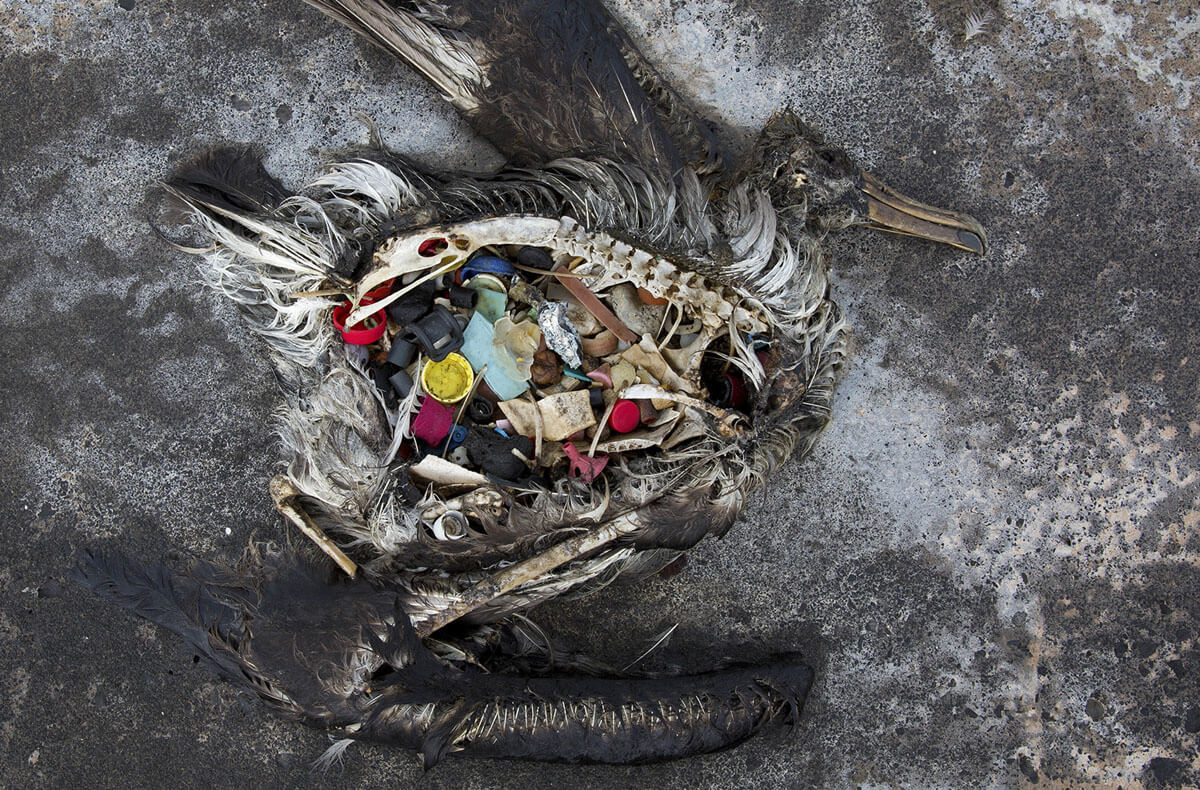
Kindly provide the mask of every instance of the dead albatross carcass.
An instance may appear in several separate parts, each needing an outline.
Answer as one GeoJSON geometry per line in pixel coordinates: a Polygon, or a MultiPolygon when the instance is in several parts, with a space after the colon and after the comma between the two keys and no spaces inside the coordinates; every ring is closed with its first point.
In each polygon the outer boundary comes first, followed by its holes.
{"type": "Polygon", "coordinates": [[[325,553],[252,549],[236,571],[199,561],[169,571],[100,551],[85,556],[77,575],[92,588],[184,637],[223,672],[289,715],[352,739],[394,742],[421,751],[426,765],[452,753],[575,761],[644,762],[719,749],[799,710],[811,681],[811,670],[794,660],[687,677],[599,677],[585,660],[551,666],[507,627],[508,618],[555,596],[593,591],[621,575],[656,571],[706,535],[727,531],[749,494],[791,453],[806,453],[829,420],[832,390],[844,357],[844,319],[831,297],[821,242],[827,232],[859,224],[927,237],[981,253],[984,235],[973,219],[916,203],[881,186],[789,114],[775,117],[737,170],[707,127],[658,78],[602,9],[584,2],[528,2],[459,13],[448,3],[409,12],[379,2],[320,0],[317,5],[418,67],[519,165],[487,177],[441,177],[386,151],[333,166],[301,193],[289,194],[245,150],[223,149],[180,171],[168,189],[188,207],[212,285],[233,300],[270,348],[286,403],[277,422],[287,467],[270,488],[279,510],[325,553]],[[537,69],[538,85],[521,85],[526,69],[537,69]]]}

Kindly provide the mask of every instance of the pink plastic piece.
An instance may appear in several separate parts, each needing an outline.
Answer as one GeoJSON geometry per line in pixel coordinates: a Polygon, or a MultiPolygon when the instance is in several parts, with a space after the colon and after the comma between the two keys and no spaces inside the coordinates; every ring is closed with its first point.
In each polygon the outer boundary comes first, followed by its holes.
{"type": "Polygon", "coordinates": [[[605,364],[593,371],[586,373],[587,377],[593,380],[601,383],[607,388],[613,388],[613,383],[609,366],[606,362],[605,364]]]}
{"type": "Polygon", "coordinates": [[[425,397],[421,407],[412,425],[413,436],[430,445],[438,445],[450,431],[453,421],[454,407],[440,403],[431,397],[425,397]]]}
{"type": "Polygon", "coordinates": [[[599,455],[592,457],[582,454],[572,442],[564,442],[563,449],[570,461],[569,476],[577,477],[590,484],[599,476],[606,466],[610,457],[606,455],[599,455]]]}

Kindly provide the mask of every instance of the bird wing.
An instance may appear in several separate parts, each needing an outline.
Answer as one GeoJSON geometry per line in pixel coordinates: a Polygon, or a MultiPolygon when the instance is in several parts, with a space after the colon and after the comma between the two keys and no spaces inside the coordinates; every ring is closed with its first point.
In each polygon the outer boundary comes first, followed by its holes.
{"type": "Polygon", "coordinates": [[[702,173],[723,169],[728,156],[710,126],[667,84],[634,45],[625,32],[597,0],[511,0],[488,3],[447,2],[431,6],[411,3],[398,7],[381,0],[305,0],[418,70],[515,165],[533,165],[568,156],[602,156],[640,164],[672,175],[687,163],[702,173]]]}
{"type": "MultiPolygon", "coordinates": [[[[73,575],[79,583],[123,607],[182,636],[230,682],[254,692],[286,716],[354,738],[391,743],[420,752],[427,768],[447,754],[584,762],[631,763],[672,759],[729,747],[774,721],[795,719],[801,710],[814,674],[797,656],[786,656],[758,666],[735,666],[692,676],[599,678],[585,675],[517,676],[483,671],[474,650],[459,663],[441,660],[417,636],[393,593],[360,579],[345,581],[330,576],[331,566],[299,552],[251,549],[238,569],[190,559],[177,566],[147,564],[113,551],[84,552],[73,575]]],[[[332,749],[333,757],[344,749],[345,742],[332,749]]]]}

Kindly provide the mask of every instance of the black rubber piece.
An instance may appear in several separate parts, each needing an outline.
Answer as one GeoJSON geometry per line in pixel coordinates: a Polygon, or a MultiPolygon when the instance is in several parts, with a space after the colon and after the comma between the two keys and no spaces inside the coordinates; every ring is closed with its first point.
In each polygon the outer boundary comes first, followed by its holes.
{"type": "Polygon", "coordinates": [[[476,397],[467,405],[467,416],[473,422],[480,424],[484,424],[492,422],[495,409],[491,401],[481,397],[476,397]]]}
{"type": "Polygon", "coordinates": [[[518,251],[516,257],[517,262],[524,266],[544,271],[550,271],[554,265],[553,259],[548,251],[544,248],[539,247],[525,246],[518,251]]]}
{"type": "Polygon", "coordinates": [[[408,396],[413,386],[413,381],[410,375],[404,370],[399,370],[387,379],[392,389],[398,398],[404,398],[408,396]]]}
{"type": "Polygon", "coordinates": [[[433,282],[427,281],[402,296],[396,301],[388,305],[386,312],[394,321],[407,328],[428,314],[433,306],[433,301],[436,294],[436,286],[433,282]]]}
{"type": "Polygon", "coordinates": [[[391,349],[387,357],[387,362],[399,368],[405,368],[415,359],[416,349],[415,345],[399,336],[393,340],[391,349]]]}
{"type": "Polygon", "coordinates": [[[451,305],[457,308],[471,310],[475,308],[478,298],[478,293],[476,290],[456,285],[450,287],[449,292],[449,298],[451,305]]]}
{"type": "Polygon", "coordinates": [[[450,353],[462,347],[464,341],[462,328],[454,315],[442,305],[436,305],[424,317],[410,325],[404,336],[405,340],[418,342],[425,354],[433,361],[440,362],[450,353]]]}
{"type": "Polygon", "coordinates": [[[368,368],[368,374],[379,390],[388,408],[393,410],[398,404],[397,397],[389,380],[395,373],[397,368],[385,362],[372,364],[368,368]]]}

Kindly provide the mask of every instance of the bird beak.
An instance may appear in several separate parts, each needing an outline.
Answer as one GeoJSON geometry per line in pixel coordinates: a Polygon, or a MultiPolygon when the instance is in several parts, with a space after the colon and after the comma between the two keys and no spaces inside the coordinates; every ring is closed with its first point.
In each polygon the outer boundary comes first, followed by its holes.
{"type": "Polygon", "coordinates": [[[936,241],[978,254],[983,254],[986,249],[986,239],[982,226],[971,216],[957,212],[937,208],[924,204],[890,189],[868,173],[863,173],[861,190],[865,193],[868,206],[868,221],[864,223],[869,227],[884,231],[936,241]]]}

